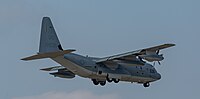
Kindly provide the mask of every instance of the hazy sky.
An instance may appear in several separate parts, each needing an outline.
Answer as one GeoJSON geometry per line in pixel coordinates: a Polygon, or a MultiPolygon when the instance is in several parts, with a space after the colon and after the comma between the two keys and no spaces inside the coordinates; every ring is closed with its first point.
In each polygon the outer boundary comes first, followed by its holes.
{"type": "Polygon", "coordinates": [[[200,40],[200,11],[199,0],[0,0],[0,43],[1,47],[0,92],[0,99],[65,99],[79,99],[83,98],[92,99],[125,99],[129,98],[142,99],[151,99],[158,98],[167,99],[176,98],[185,99],[192,98],[196,99],[200,97],[200,76],[200,68],[199,64],[200,48],[199,44],[200,40]],[[161,51],[164,54],[165,58],[161,66],[155,66],[162,75],[162,79],[151,84],[150,88],[143,88],[143,86],[138,84],[122,82],[118,84],[108,84],[104,87],[98,86],[94,86],[90,79],[81,78],[77,76],[75,79],[68,80],[68,79],[55,78],[47,73],[39,70],[41,68],[59,65],[58,64],[49,59],[26,62],[19,60],[22,58],[37,53],[40,33],[41,21],[43,16],[48,16],[52,18],[53,23],[63,47],[64,49],[75,48],[77,53],[84,55],[103,57],[124,52],[166,43],[174,43],[178,46],[161,51]]]}

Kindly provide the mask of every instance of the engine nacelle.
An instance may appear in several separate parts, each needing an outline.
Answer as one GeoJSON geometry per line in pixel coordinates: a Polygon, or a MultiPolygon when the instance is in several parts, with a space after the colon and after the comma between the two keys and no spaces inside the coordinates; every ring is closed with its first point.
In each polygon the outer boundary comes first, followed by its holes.
{"type": "Polygon", "coordinates": [[[157,61],[162,61],[164,58],[162,54],[160,55],[154,54],[150,54],[148,55],[142,55],[138,56],[141,57],[141,58],[146,60],[150,62],[157,61]]]}

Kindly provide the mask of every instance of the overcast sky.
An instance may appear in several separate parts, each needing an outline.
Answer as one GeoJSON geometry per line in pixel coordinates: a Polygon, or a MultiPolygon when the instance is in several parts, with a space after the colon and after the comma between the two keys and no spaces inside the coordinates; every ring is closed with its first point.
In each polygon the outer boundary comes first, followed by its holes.
{"type": "Polygon", "coordinates": [[[192,98],[196,99],[200,97],[200,81],[199,74],[200,66],[199,64],[200,48],[199,44],[200,40],[200,5],[200,0],[0,0],[0,41],[1,49],[0,53],[1,57],[0,82],[0,99],[65,99],[79,99],[83,98],[92,99],[125,99],[129,98],[150,99],[158,98],[167,99],[185,99],[192,98]],[[94,86],[90,79],[81,78],[77,76],[76,78],[69,80],[67,79],[55,78],[47,73],[39,70],[41,68],[59,65],[50,59],[48,59],[26,62],[19,60],[22,58],[34,54],[38,52],[40,30],[42,17],[48,16],[52,19],[53,23],[64,49],[75,48],[77,53],[84,55],[95,56],[102,57],[148,47],[165,43],[176,43],[175,47],[160,51],[164,54],[165,58],[161,66],[156,66],[158,72],[162,74],[162,79],[151,84],[150,88],[145,88],[141,85],[133,83],[121,82],[118,84],[108,84],[104,87],[98,86],[94,86]]]}

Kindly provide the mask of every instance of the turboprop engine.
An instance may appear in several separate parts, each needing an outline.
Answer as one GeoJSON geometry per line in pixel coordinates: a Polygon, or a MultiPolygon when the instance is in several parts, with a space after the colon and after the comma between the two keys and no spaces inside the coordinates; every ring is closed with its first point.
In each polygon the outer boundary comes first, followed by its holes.
{"type": "MultiPolygon", "coordinates": [[[[159,62],[162,61],[164,59],[163,54],[160,54],[159,56],[159,50],[155,52],[146,52],[146,54],[144,55],[140,55],[138,56],[140,60],[143,59],[144,59],[150,62],[154,62],[156,61],[160,64],[158,65],[162,64],[159,62]]],[[[156,63],[154,63],[154,64],[155,64],[156,63]]]]}

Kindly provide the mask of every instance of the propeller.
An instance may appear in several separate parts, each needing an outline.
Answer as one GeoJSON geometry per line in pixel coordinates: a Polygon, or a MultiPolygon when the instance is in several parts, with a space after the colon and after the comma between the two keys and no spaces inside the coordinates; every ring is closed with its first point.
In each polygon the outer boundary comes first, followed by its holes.
{"type": "Polygon", "coordinates": [[[158,64],[161,65],[160,61],[158,61],[158,64]]]}
{"type": "Polygon", "coordinates": [[[140,61],[144,61],[143,60],[139,55],[138,58],[140,61]]]}
{"type": "Polygon", "coordinates": [[[159,55],[160,51],[161,50],[157,50],[156,53],[157,55],[162,56],[164,55],[162,54],[159,55]]]}
{"type": "Polygon", "coordinates": [[[145,63],[145,61],[143,61],[142,57],[138,56],[138,58],[140,61],[145,63]]]}
{"type": "MultiPolygon", "coordinates": [[[[157,55],[162,56],[164,55],[162,54],[159,55],[160,51],[161,50],[157,50],[156,53],[157,55]]],[[[161,64],[161,62],[159,61],[157,61],[160,66],[161,64]]],[[[153,65],[155,66],[156,61],[155,63],[154,61],[153,65]]]]}
{"type": "MultiPolygon", "coordinates": [[[[159,61],[157,61],[160,66],[161,64],[161,62],[159,61]]],[[[155,63],[154,61],[153,66],[155,66],[156,61],[155,63]]]]}

